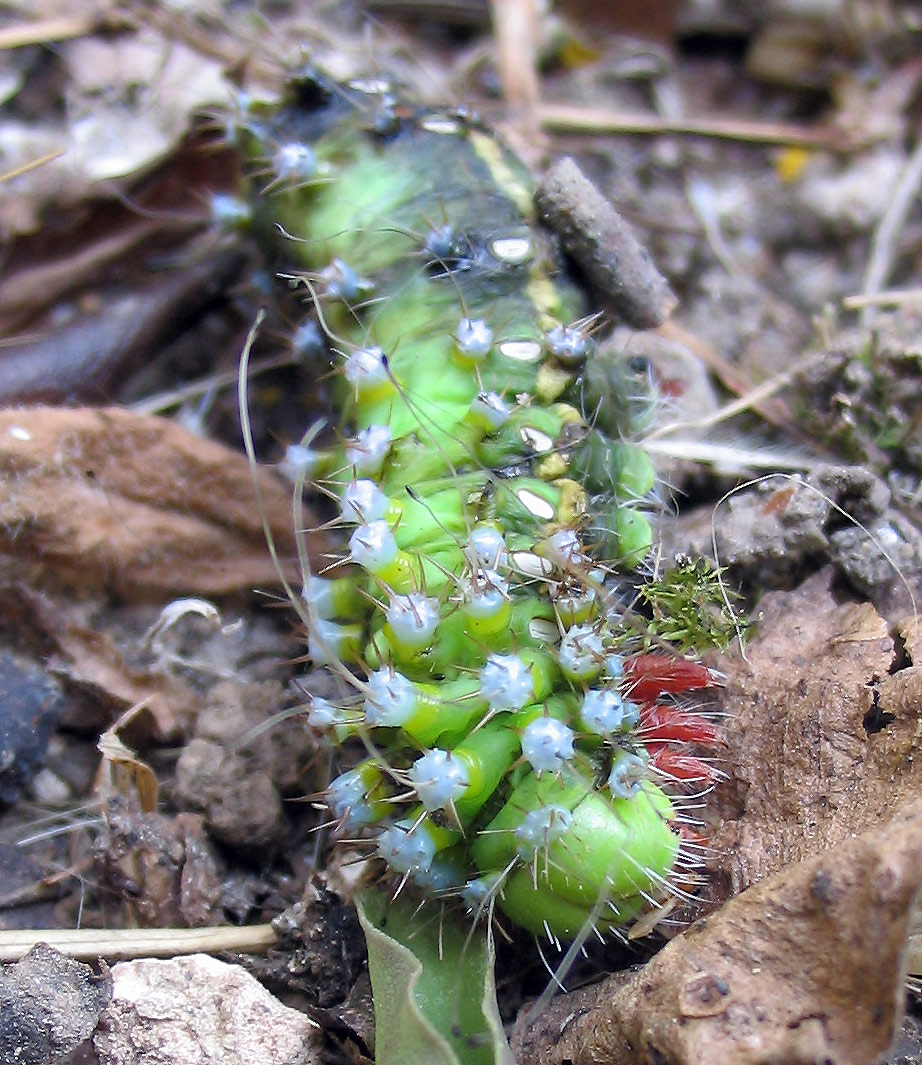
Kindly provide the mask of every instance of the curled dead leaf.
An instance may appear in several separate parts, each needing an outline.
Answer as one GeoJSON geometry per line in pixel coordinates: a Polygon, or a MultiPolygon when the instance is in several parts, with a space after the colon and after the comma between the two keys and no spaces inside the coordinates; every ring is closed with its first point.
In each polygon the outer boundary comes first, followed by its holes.
{"type": "Polygon", "coordinates": [[[51,596],[34,588],[20,575],[8,584],[0,584],[0,627],[16,635],[51,674],[62,680],[75,699],[66,704],[61,724],[82,733],[106,730],[119,715],[131,710],[130,723],[122,726],[122,735],[132,746],[178,741],[186,734],[201,698],[169,659],[151,656],[126,634],[124,614],[97,611],[98,600],[86,595],[78,602],[51,596]]]}
{"type": "Polygon", "coordinates": [[[155,773],[120,737],[120,730],[145,707],[142,701],[124,712],[100,737],[97,746],[102,756],[100,771],[100,788],[106,798],[120,793],[135,796],[143,813],[150,813],[156,810],[159,787],[155,773]]]}
{"type": "Polygon", "coordinates": [[[917,665],[922,665],[922,619],[915,617],[909,617],[901,622],[898,628],[906,653],[912,662],[917,665]]]}
{"type": "Polygon", "coordinates": [[[841,602],[834,592],[832,570],[824,570],[792,592],[771,593],[762,600],[760,625],[747,648],[746,659],[721,659],[720,668],[728,677],[719,699],[728,751],[720,767],[728,774],[707,804],[720,826],[709,837],[713,850],[711,893],[721,901],[788,864],[808,857],[870,827],[886,822],[899,807],[922,793],[922,758],[912,756],[922,748],[917,726],[922,696],[922,673],[915,667],[890,675],[896,653],[885,622],[869,603],[841,602]]]}
{"type": "Polygon", "coordinates": [[[143,735],[161,741],[183,736],[195,713],[198,701],[195,692],[176,672],[156,667],[139,667],[128,662],[110,634],[67,622],[53,635],[59,652],[53,662],[54,672],[79,689],[91,695],[93,704],[105,719],[115,710],[127,706],[132,718],[132,737],[137,740],[143,735]],[[131,713],[134,706],[143,707],[142,714],[131,713]]]}
{"type": "Polygon", "coordinates": [[[901,1021],[907,941],[922,884],[922,804],[916,802],[886,824],[787,868],[735,898],[673,940],[643,968],[572,995],[562,996],[531,1026],[520,1026],[512,1041],[518,1060],[539,1065],[594,1065],[610,1062],[620,1065],[812,1065],[820,1060],[833,1065],[869,1065],[886,1052],[901,1021]]]}
{"type": "MultiPolygon", "coordinates": [[[[250,471],[245,457],[215,442],[199,438],[167,419],[136,415],[120,408],[76,409],[34,407],[0,411],[0,473],[8,487],[0,501],[0,550],[42,563],[79,579],[81,585],[97,583],[123,594],[177,592],[216,595],[279,584],[267,551],[250,471]]],[[[295,558],[290,490],[268,471],[259,471],[260,493],[281,558],[295,558]]],[[[299,578],[294,560],[286,573],[293,581],[299,578]]]]}

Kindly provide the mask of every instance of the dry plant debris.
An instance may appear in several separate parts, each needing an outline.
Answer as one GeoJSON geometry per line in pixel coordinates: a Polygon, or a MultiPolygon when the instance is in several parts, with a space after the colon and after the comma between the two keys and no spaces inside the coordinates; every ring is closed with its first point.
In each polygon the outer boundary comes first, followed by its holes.
{"type": "Polygon", "coordinates": [[[241,670],[238,641],[244,638],[251,653],[256,647],[277,659],[292,653],[287,640],[249,628],[242,634],[232,626],[214,631],[210,622],[197,615],[183,630],[192,643],[192,653],[179,657],[150,637],[137,635],[138,623],[152,617],[151,606],[108,608],[98,588],[78,600],[59,589],[56,594],[46,594],[30,586],[23,566],[10,563],[6,581],[0,585],[0,633],[3,643],[20,647],[37,675],[56,677],[66,697],[58,711],[62,727],[82,733],[98,734],[110,726],[134,745],[175,742],[187,735],[200,704],[202,680],[224,670],[241,670]]]}
{"type": "Polygon", "coordinates": [[[573,158],[565,157],[557,162],[544,176],[537,190],[536,203],[540,217],[559,234],[564,249],[579,265],[594,290],[601,295],[620,321],[639,330],[651,329],[663,324],[677,302],[668,284],[626,222],[605,197],[582,172],[573,158]]]}
{"type": "MultiPolygon", "coordinates": [[[[86,409],[26,408],[0,411],[0,472],[9,487],[0,501],[0,550],[75,574],[83,586],[95,584],[123,594],[183,592],[216,595],[278,584],[278,577],[268,555],[246,458],[221,445],[193,435],[169,420],[134,415],[121,408],[86,409]]],[[[260,489],[270,526],[283,557],[294,558],[290,492],[266,471],[260,476],[260,489]]],[[[297,566],[292,562],[288,576],[297,580],[297,566]]]]}
{"type": "Polygon", "coordinates": [[[559,1000],[530,1028],[522,1028],[512,1042],[519,1061],[545,1065],[642,1065],[816,1065],[872,1065],[888,1050],[902,1018],[906,944],[922,882],[922,803],[906,808],[887,825],[841,843],[838,847],[793,865],[734,898],[712,917],[701,920],[673,941],[643,968],[559,1000]]]}
{"type": "Polygon", "coordinates": [[[885,621],[870,604],[837,600],[831,569],[822,570],[792,593],[773,593],[762,599],[760,625],[745,657],[720,663],[728,676],[721,702],[728,715],[723,728],[729,747],[724,767],[729,776],[708,803],[721,824],[710,840],[716,852],[713,890],[726,897],[792,863],[842,842],[858,832],[886,823],[896,810],[922,792],[922,761],[916,755],[920,746],[918,723],[922,694],[922,668],[915,666],[890,674],[896,652],[885,621]]]}
{"type": "MultiPolygon", "coordinates": [[[[208,309],[220,303],[227,286],[238,279],[244,259],[238,252],[228,249],[165,275],[148,272],[131,287],[96,287],[87,307],[77,306],[64,325],[56,328],[39,328],[8,342],[3,351],[0,402],[5,405],[49,403],[104,402],[143,370],[169,343],[190,329],[208,309]]],[[[91,242],[84,253],[71,252],[61,259],[22,270],[0,285],[0,331],[29,316],[31,300],[44,299],[43,307],[64,301],[68,292],[61,285],[74,284],[73,273],[81,274],[84,288],[94,281],[93,273],[104,267],[109,250],[131,255],[132,238],[91,242]],[[46,278],[53,287],[38,294],[46,278]],[[70,280],[61,279],[61,272],[67,272],[70,280]]],[[[155,237],[151,225],[133,230],[141,243],[155,237]]]]}
{"type": "Polygon", "coordinates": [[[205,830],[201,818],[191,813],[181,813],[172,817],[155,812],[142,813],[135,802],[118,798],[107,801],[103,830],[94,844],[94,871],[102,886],[124,900],[123,908],[126,924],[146,928],[199,928],[220,923],[223,918],[221,907],[222,876],[226,871],[205,830]]]}
{"type": "MultiPolygon", "coordinates": [[[[0,126],[0,173],[57,150],[61,155],[33,173],[27,183],[13,181],[0,186],[0,230],[7,236],[40,228],[43,208],[52,205],[56,208],[80,202],[98,190],[101,182],[135,179],[170,155],[188,131],[191,115],[210,106],[226,105],[232,92],[220,62],[150,27],[107,37],[88,35],[93,26],[86,26],[87,35],[57,45],[55,61],[67,100],[66,126],[59,120],[57,108],[45,108],[39,119],[4,118],[0,126]]],[[[15,100],[22,88],[14,86],[14,70],[24,85],[38,63],[33,54],[20,50],[9,64],[9,83],[2,86],[6,100],[15,100]]]]}
{"type": "MultiPolygon", "coordinates": [[[[113,712],[137,709],[132,725],[132,737],[145,735],[159,742],[174,740],[185,733],[196,711],[197,700],[194,692],[175,671],[155,667],[147,668],[130,663],[109,633],[75,623],[62,612],[59,616],[62,625],[51,633],[59,653],[51,663],[53,671],[70,685],[85,694],[107,724],[113,712]]],[[[79,724],[85,727],[90,723],[84,719],[79,724]]]]}

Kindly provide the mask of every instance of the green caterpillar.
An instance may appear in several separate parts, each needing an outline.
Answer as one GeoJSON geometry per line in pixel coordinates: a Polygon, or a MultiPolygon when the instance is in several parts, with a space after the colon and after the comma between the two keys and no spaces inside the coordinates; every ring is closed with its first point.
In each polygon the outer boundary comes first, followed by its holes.
{"type": "MultiPolygon", "coordinates": [[[[274,110],[244,106],[236,122],[253,162],[256,228],[292,238],[275,244],[292,285],[305,287],[314,313],[298,328],[296,341],[328,359],[338,438],[322,449],[310,441],[290,448],[286,462],[334,499],[343,551],[320,575],[307,575],[303,593],[310,657],[339,681],[341,698],[311,701],[309,724],[341,741],[362,738],[368,757],[331,782],[326,800],[339,827],[367,834],[394,874],[441,898],[459,897],[476,915],[497,905],[510,920],[542,936],[571,940],[589,925],[601,932],[623,924],[663,898],[680,858],[679,808],[662,785],[710,781],[711,769],[682,748],[717,737],[711,723],[655,699],[710,684],[710,671],[692,661],[641,651],[637,625],[618,605],[617,572],[637,568],[653,543],[648,511],[656,476],[643,449],[626,441],[650,413],[652,397],[629,372],[605,372],[606,395],[593,390],[595,323],[585,292],[567,275],[554,240],[535,223],[530,176],[521,163],[467,113],[404,106],[378,78],[339,87],[312,73],[293,82],[288,102],[274,110]]],[[[229,199],[214,206],[225,225],[249,219],[249,209],[229,199]]]]}

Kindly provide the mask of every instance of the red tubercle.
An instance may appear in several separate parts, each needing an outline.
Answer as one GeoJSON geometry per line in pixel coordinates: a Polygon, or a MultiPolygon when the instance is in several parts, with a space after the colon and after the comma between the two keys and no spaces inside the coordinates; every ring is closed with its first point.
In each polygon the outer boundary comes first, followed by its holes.
{"type": "Polygon", "coordinates": [[[703,716],[690,713],[679,707],[648,704],[640,709],[639,739],[645,743],[670,742],[668,741],[714,746],[721,745],[724,740],[717,725],[703,716]]]}
{"type": "Polygon", "coordinates": [[[667,777],[677,782],[698,784],[710,787],[721,777],[720,772],[711,765],[698,757],[680,752],[664,743],[650,743],[645,745],[650,759],[650,765],[667,777]]]}
{"type": "Polygon", "coordinates": [[[624,665],[625,690],[629,697],[638,702],[650,702],[664,694],[679,694],[710,687],[716,683],[717,677],[707,666],[692,660],[664,654],[649,653],[637,655],[625,660],[624,665]]]}

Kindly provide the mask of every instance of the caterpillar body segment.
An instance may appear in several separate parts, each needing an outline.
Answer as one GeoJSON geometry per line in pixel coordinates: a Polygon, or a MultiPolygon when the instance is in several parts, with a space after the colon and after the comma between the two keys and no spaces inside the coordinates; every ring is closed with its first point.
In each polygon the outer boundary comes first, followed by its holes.
{"type": "Polygon", "coordinates": [[[545,937],[573,939],[590,923],[602,931],[624,924],[664,896],[680,851],[681,789],[712,772],[690,747],[718,741],[711,722],[683,710],[674,697],[712,683],[705,667],[664,653],[638,654],[639,638],[616,606],[618,574],[631,571],[651,548],[655,476],[649,458],[630,438],[647,419],[654,398],[627,371],[604,376],[624,385],[611,396],[594,396],[585,362],[594,358],[598,317],[564,267],[553,238],[535,225],[530,177],[521,163],[465,113],[404,107],[379,80],[341,88],[314,76],[295,85],[289,104],[247,119],[247,146],[260,192],[253,216],[273,242],[278,270],[305,293],[306,313],[326,334],[335,431],[326,449],[289,450],[332,501],[343,550],[322,574],[307,575],[303,592],[311,658],[353,684],[341,703],[315,700],[309,722],[340,740],[362,736],[370,756],[331,782],[327,804],[345,833],[364,832],[392,871],[440,898],[458,896],[474,914],[496,905],[510,920],[545,937]]]}

